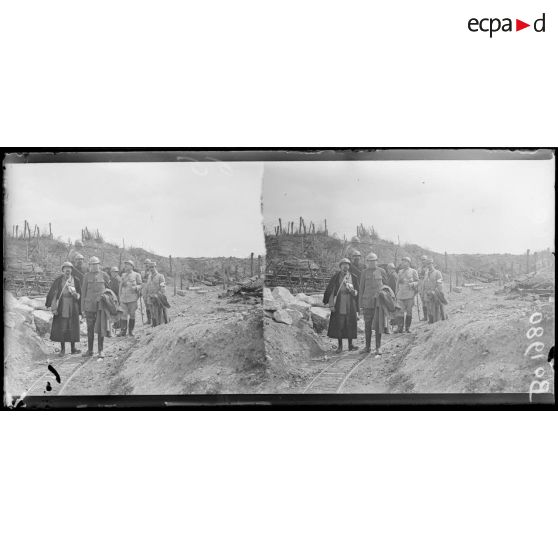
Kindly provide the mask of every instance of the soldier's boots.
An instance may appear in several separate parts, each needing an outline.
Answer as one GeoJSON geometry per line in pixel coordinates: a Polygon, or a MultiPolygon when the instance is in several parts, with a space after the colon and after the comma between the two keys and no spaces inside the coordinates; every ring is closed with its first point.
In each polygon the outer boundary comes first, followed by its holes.
{"type": "Polygon", "coordinates": [[[122,337],[126,336],[127,330],[127,320],[121,320],[120,323],[120,332],[117,336],[122,337]]]}
{"type": "Polygon", "coordinates": [[[406,333],[410,333],[410,326],[412,322],[412,316],[407,315],[406,317],[405,326],[405,331],[406,333]]]}
{"type": "Polygon", "coordinates": [[[133,332],[135,325],[135,320],[131,319],[129,321],[129,331],[128,335],[134,337],[133,332]]]}
{"type": "Polygon", "coordinates": [[[363,348],[362,348],[360,352],[363,353],[369,353],[371,352],[371,348],[370,345],[367,345],[363,348]]]}

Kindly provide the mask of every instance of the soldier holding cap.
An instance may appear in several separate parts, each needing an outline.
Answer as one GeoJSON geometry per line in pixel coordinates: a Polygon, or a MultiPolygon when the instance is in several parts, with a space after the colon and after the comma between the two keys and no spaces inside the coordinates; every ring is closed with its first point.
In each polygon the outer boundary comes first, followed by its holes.
{"type": "Polygon", "coordinates": [[[398,276],[396,293],[397,299],[401,305],[403,311],[405,332],[409,333],[412,320],[412,310],[419,283],[419,277],[417,271],[411,267],[411,260],[408,256],[401,259],[402,268],[399,272],[398,276]]]}
{"type": "Polygon", "coordinates": [[[372,332],[373,328],[375,332],[375,337],[376,355],[381,354],[381,337],[384,326],[385,319],[384,310],[379,300],[379,294],[382,287],[387,284],[388,279],[385,270],[377,266],[378,257],[375,253],[369,253],[366,259],[367,263],[367,268],[362,272],[360,286],[359,304],[364,316],[366,345],[362,352],[371,352],[371,342],[372,332]]]}
{"type": "Polygon", "coordinates": [[[348,351],[358,350],[357,346],[353,345],[353,340],[357,338],[357,325],[358,303],[359,280],[357,276],[349,271],[351,263],[349,259],[343,258],[339,263],[340,271],[334,274],[330,280],[323,297],[323,303],[330,306],[331,312],[327,335],[331,338],[338,339],[338,344],[337,353],[342,353],[342,341],[345,337],[348,341],[348,351]]]}
{"type": "MultiPolygon", "coordinates": [[[[85,274],[82,287],[81,306],[82,314],[85,313],[87,326],[88,350],[83,356],[93,356],[93,349],[95,329],[98,313],[100,310],[100,299],[105,289],[109,287],[110,279],[100,268],[100,261],[97,257],[92,256],[89,261],[89,271],[85,274]]],[[[99,328],[98,337],[98,349],[99,357],[103,359],[103,341],[102,328],[99,328]]]]}
{"type": "Polygon", "coordinates": [[[120,286],[119,299],[122,311],[121,328],[120,336],[125,336],[128,330],[129,336],[133,336],[133,332],[135,325],[135,319],[139,296],[141,296],[142,286],[143,281],[141,275],[134,270],[134,263],[131,259],[124,262],[125,268],[120,286]]]}
{"type": "Polygon", "coordinates": [[[82,352],[74,345],[80,341],[80,316],[81,312],[79,299],[81,295],[81,287],[79,279],[72,275],[73,265],[68,261],[61,265],[62,275],[55,279],[47,295],[45,304],[46,308],[50,307],[54,315],[50,335],[50,340],[61,343],[60,357],[65,355],[65,342],[70,342],[71,353],[76,354],[82,352]]]}

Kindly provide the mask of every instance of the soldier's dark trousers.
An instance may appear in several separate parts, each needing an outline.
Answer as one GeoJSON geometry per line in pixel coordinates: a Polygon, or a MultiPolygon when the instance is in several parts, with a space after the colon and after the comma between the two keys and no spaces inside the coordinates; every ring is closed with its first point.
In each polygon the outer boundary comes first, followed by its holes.
{"type": "Polygon", "coordinates": [[[147,325],[151,324],[151,313],[149,308],[147,306],[146,309],[147,325]]]}
{"type": "Polygon", "coordinates": [[[381,325],[379,322],[378,316],[376,316],[376,308],[365,308],[363,312],[364,314],[365,333],[365,337],[366,347],[370,348],[371,346],[372,329],[376,330],[375,331],[375,343],[376,349],[379,349],[381,345],[381,338],[383,326],[383,322],[381,325]]]}
{"type": "MultiPolygon", "coordinates": [[[[93,352],[94,337],[95,333],[95,328],[97,316],[97,312],[92,312],[86,311],[87,339],[88,337],[88,352],[91,353],[93,352]]],[[[104,339],[102,335],[98,335],[98,350],[100,353],[103,349],[104,339]]]]}
{"type": "Polygon", "coordinates": [[[412,321],[412,315],[407,314],[406,317],[405,326],[405,330],[408,331],[409,331],[412,321]]]}

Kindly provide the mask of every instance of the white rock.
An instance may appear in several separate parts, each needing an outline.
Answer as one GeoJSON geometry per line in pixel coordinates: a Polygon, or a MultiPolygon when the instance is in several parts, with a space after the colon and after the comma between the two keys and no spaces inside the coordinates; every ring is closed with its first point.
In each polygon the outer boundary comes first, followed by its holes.
{"type": "Polygon", "coordinates": [[[324,307],[323,301],[323,297],[319,295],[313,295],[311,296],[307,296],[307,301],[311,306],[318,307],[324,307]]]}
{"type": "Polygon", "coordinates": [[[314,328],[318,333],[322,331],[328,327],[330,315],[330,310],[325,308],[319,307],[311,307],[310,314],[314,328]]]}
{"type": "Polygon", "coordinates": [[[24,297],[19,301],[21,302],[24,298],[26,299],[25,304],[31,307],[36,310],[40,309],[42,310],[46,309],[45,305],[46,301],[46,297],[32,299],[26,298],[28,297],[24,297]]]}
{"type": "Polygon", "coordinates": [[[18,328],[26,321],[23,315],[17,312],[11,311],[7,311],[4,316],[4,321],[5,327],[13,329],[18,328]]]}
{"type": "Polygon", "coordinates": [[[18,300],[12,295],[8,292],[5,297],[5,310],[10,311],[16,312],[24,317],[26,323],[33,324],[33,309],[32,307],[22,303],[18,300]]]}
{"type": "Polygon", "coordinates": [[[264,287],[263,290],[263,298],[267,298],[272,299],[273,297],[271,289],[267,288],[269,287],[264,287]]]}
{"type": "Polygon", "coordinates": [[[281,304],[276,300],[272,298],[271,299],[267,298],[263,298],[263,308],[265,311],[269,311],[274,312],[281,309],[281,304]]]}
{"type": "Polygon", "coordinates": [[[51,312],[43,310],[34,310],[33,313],[33,317],[37,333],[42,336],[50,332],[53,316],[51,312]]]}
{"type": "Polygon", "coordinates": [[[303,319],[303,314],[299,311],[295,309],[291,309],[289,308],[285,310],[291,318],[292,322],[292,324],[295,324],[299,322],[299,321],[303,319]]]}
{"type": "Polygon", "coordinates": [[[295,301],[295,298],[286,287],[275,287],[272,291],[273,298],[279,302],[284,308],[289,304],[295,301]]]}
{"type": "Polygon", "coordinates": [[[281,323],[287,324],[288,325],[292,325],[292,319],[287,310],[285,310],[281,309],[274,312],[273,317],[274,321],[281,323]]]}
{"type": "Polygon", "coordinates": [[[287,308],[288,309],[295,310],[301,313],[304,317],[309,317],[310,313],[310,305],[300,300],[296,300],[295,302],[289,304],[287,308]]]}

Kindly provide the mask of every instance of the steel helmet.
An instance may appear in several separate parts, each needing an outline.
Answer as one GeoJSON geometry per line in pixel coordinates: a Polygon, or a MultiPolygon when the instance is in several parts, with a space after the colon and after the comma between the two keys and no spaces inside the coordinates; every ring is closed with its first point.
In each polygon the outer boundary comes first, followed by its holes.
{"type": "Polygon", "coordinates": [[[351,256],[360,256],[362,255],[360,251],[356,250],[353,250],[351,254],[351,256]]]}
{"type": "Polygon", "coordinates": [[[68,261],[66,261],[61,265],[61,269],[64,270],[65,267],[73,268],[74,267],[72,263],[68,261]]]}
{"type": "Polygon", "coordinates": [[[74,256],[74,260],[83,260],[84,258],[84,256],[80,253],[76,253],[74,256]]]}
{"type": "Polygon", "coordinates": [[[375,253],[371,252],[366,256],[366,260],[369,261],[376,261],[378,260],[378,256],[375,253]]]}
{"type": "Polygon", "coordinates": [[[83,247],[83,243],[80,239],[76,240],[74,244],[77,248],[77,246],[83,247]]]}
{"type": "Polygon", "coordinates": [[[134,266],[134,262],[131,260],[127,260],[123,263],[126,264],[130,264],[133,268],[134,266]]]}
{"type": "Polygon", "coordinates": [[[406,256],[402,258],[402,262],[403,260],[408,262],[411,263],[411,258],[406,256]]]}
{"type": "Polygon", "coordinates": [[[344,258],[342,259],[341,259],[339,263],[339,267],[342,265],[340,264],[346,263],[350,265],[351,263],[349,259],[348,258],[344,258]]]}
{"type": "Polygon", "coordinates": [[[113,271],[117,272],[119,271],[118,267],[114,266],[110,268],[110,271],[113,272],[113,271]]]}
{"type": "Polygon", "coordinates": [[[98,257],[94,256],[92,256],[89,260],[89,264],[100,264],[100,261],[98,257]]]}

